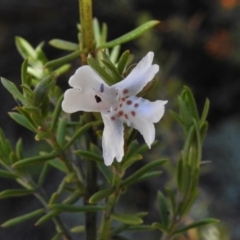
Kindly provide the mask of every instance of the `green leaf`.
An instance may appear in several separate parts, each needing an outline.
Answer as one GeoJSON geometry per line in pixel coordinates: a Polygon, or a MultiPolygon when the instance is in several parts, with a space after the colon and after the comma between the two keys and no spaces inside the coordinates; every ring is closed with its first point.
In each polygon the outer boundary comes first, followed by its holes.
{"type": "Polygon", "coordinates": [[[151,231],[155,229],[150,225],[136,225],[134,226],[130,226],[125,230],[128,231],[151,231]]]}
{"type": "Polygon", "coordinates": [[[74,153],[86,159],[98,162],[103,162],[103,160],[102,156],[100,156],[97,154],[91,152],[89,151],[78,150],[74,151],[74,153]]]}
{"type": "Polygon", "coordinates": [[[5,79],[6,78],[1,77],[1,81],[3,85],[12,95],[15,100],[20,100],[23,104],[27,103],[27,101],[21,92],[19,91],[14,83],[10,81],[5,79]]]}
{"type": "Polygon", "coordinates": [[[45,210],[43,209],[40,209],[36,210],[27,214],[11,219],[5,222],[0,226],[3,227],[10,227],[18,224],[28,220],[36,217],[43,214],[44,212],[45,214],[45,210]]]}
{"type": "Polygon", "coordinates": [[[140,182],[145,181],[151,178],[160,176],[162,173],[162,171],[151,171],[153,172],[146,173],[140,177],[130,184],[130,185],[135,184],[140,182]]]}
{"type": "Polygon", "coordinates": [[[34,193],[36,191],[34,190],[18,189],[8,189],[10,190],[5,190],[1,192],[0,193],[0,199],[2,199],[12,197],[19,197],[29,195],[34,193]]]}
{"type": "Polygon", "coordinates": [[[78,44],[72,42],[59,39],[53,39],[49,41],[49,44],[54,47],[60,49],[70,51],[74,51],[78,50],[79,47],[78,44]]]}
{"type": "Polygon", "coordinates": [[[4,170],[0,170],[0,177],[5,178],[14,179],[18,178],[18,175],[14,173],[9,172],[4,170]]]}
{"type": "Polygon", "coordinates": [[[50,89],[55,85],[56,81],[54,75],[50,75],[46,77],[37,84],[33,92],[33,105],[36,106],[40,106],[42,103],[44,98],[50,89]]]}
{"type": "Polygon", "coordinates": [[[57,141],[61,147],[63,147],[66,141],[65,139],[66,135],[67,125],[67,120],[64,116],[64,118],[61,118],[58,122],[57,132],[56,137],[57,137],[57,141]]]}
{"type": "Polygon", "coordinates": [[[31,131],[35,132],[35,128],[29,120],[25,118],[26,117],[21,115],[21,114],[14,112],[10,112],[9,115],[12,119],[18,123],[31,131]]]}
{"type": "Polygon", "coordinates": [[[67,172],[67,169],[64,163],[61,161],[55,158],[55,159],[48,161],[47,163],[57,169],[65,173],[67,172]]]}
{"type": "Polygon", "coordinates": [[[97,202],[102,200],[102,199],[106,198],[115,192],[115,189],[113,188],[106,188],[108,189],[104,189],[99,191],[95,193],[89,198],[88,202],[91,204],[97,203],[97,202]]]}
{"type": "Polygon", "coordinates": [[[207,99],[206,99],[203,110],[202,115],[200,121],[200,129],[202,127],[206,120],[209,110],[210,105],[210,101],[207,99]]]}
{"type": "Polygon", "coordinates": [[[156,168],[157,167],[161,166],[163,164],[168,160],[166,159],[160,159],[153,161],[147,164],[138,170],[130,176],[122,181],[121,185],[124,187],[125,187],[131,184],[131,183],[135,181],[140,177],[146,173],[156,168]]]}
{"type": "Polygon", "coordinates": [[[167,233],[167,230],[165,226],[163,226],[163,224],[155,222],[156,223],[152,223],[152,227],[155,229],[157,229],[162,232],[165,233],[167,233]]]}
{"type": "Polygon", "coordinates": [[[67,212],[94,212],[99,211],[104,209],[103,207],[99,206],[91,205],[79,206],[75,206],[68,204],[55,204],[51,205],[51,208],[57,210],[67,212]]]}
{"type": "Polygon", "coordinates": [[[29,58],[36,59],[37,57],[37,56],[36,52],[32,46],[24,39],[20,37],[15,37],[15,43],[18,50],[22,57],[25,59],[31,57],[29,58]]]}
{"type": "Polygon", "coordinates": [[[125,160],[125,156],[121,165],[121,168],[125,170],[126,169],[130,167],[131,165],[137,161],[142,160],[142,158],[143,158],[141,154],[136,154],[132,156],[126,159],[125,160]]]}
{"type": "Polygon", "coordinates": [[[83,225],[79,225],[81,226],[76,226],[70,229],[70,232],[73,233],[80,233],[85,231],[85,226],[83,225]]]}
{"type": "Polygon", "coordinates": [[[54,131],[57,125],[60,114],[62,110],[61,106],[63,99],[63,94],[58,100],[56,105],[54,109],[51,123],[50,128],[53,132],[54,131]]]}
{"type": "Polygon", "coordinates": [[[112,213],[111,216],[111,218],[117,221],[121,222],[125,224],[132,225],[136,225],[144,223],[142,222],[144,221],[140,218],[136,216],[124,214],[120,214],[112,213]]]}
{"type": "Polygon", "coordinates": [[[39,219],[39,220],[33,225],[38,226],[50,220],[58,215],[59,215],[60,211],[54,210],[52,211],[51,211],[46,214],[39,219]]]}
{"type": "Polygon", "coordinates": [[[123,73],[126,68],[130,54],[130,52],[131,51],[127,50],[124,52],[123,53],[120,58],[117,65],[118,72],[121,74],[123,74],[123,73]]]}
{"type": "Polygon", "coordinates": [[[21,73],[21,78],[22,84],[27,84],[28,86],[28,76],[27,72],[28,64],[28,59],[25,59],[23,63],[22,62],[21,73]]]}
{"type": "Polygon", "coordinates": [[[172,189],[167,187],[164,189],[166,189],[170,202],[171,206],[171,209],[174,215],[176,212],[176,202],[174,194],[172,189]]]}
{"type": "Polygon", "coordinates": [[[219,220],[212,218],[205,218],[207,219],[200,220],[194,223],[188,225],[180,229],[175,231],[174,234],[174,235],[177,234],[182,233],[188,230],[193,228],[197,228],[205,225],[219,223],[219,220]]]}
{"type": "Polygon", "coordinates": [[[106,43],[104,43],[97,47],[97,49],[108,48],[113,47],[117,45],[120,45],[124,43],[132,40],[140,36],[145,32],[151,28],[159,24],[159,21],[156,21],[152,20],[140,26],[126,34],[125,34],[118,38],[106,43]]]}
{"type": "Polygon", "coordinates": [[[109,167],[108,167],[102,162],[97,162],[98,167],[99,169],[102,173],[105,178],[109,184],[112,184],[114,176],[112,171],[111,171],[109,167]]]}
{"type": "Polygon", "coordinates": [[[191,114],[192,118],[196,119],[197,122],[199,120],[199,116],[196,104],[195,99],[193,95],[191,89],[186,86],[184,86],[184,90],[182,94],[182,98],[184,99],[186,104],[187,104],[189,111],[191,114]]]}
{"type": "Polygon", "coordinates": [[[23,143],[21,138],[19,138],[16,144],[16,155],[18,159],[24,158],[23,157],[23,143]]]}
{"type": "Polygon", "coordinates": [[[61,66],[64,64],[68,63],[77,58],[81,56],[79,55],[84,51],[77,50],[70,54],[60,58],[47,62],[44,66],[46,68],[52,68],[56,67],[61,66]]]}
{"type": "Polygon", "coordinates": [[[80,139],[83,134],[96,123],[94,122],[90,122],[86,124],[78,129],[75,133],[71,139],[65,146],[63,149],[64,151],[68,149],[77,139],[80,139]]]}
{"type": "Polygon", "coordinates": [[[166,200],[163,194],[159,191],[158,192],[157,196],[158,202],[160,213],[162,225],[167,229],[169,225],[169,212],[166,200]]]}
{"type": "Polygon", "coordinates": [[[40,156],[36,156],[23,159],[14,164],[13,165],[14,169],[15,168],[26,166],[31,164],[40,163],[53,159],[58,156],[58,154],[54,152],[54,153],[47,154],[40,156]]]}
{"type": "Polygon", "coordinates": [[[45,163],[41,171],[38,181],[38,185],[41,186],[42,186],[46,178],[49,171],[49,167],[48,163],[45,163]]]}
{"type": "Polygon", "coordinates": [[[115,64],[119,56],[120,50],[120,46],[118,45],[114,47],[113,47],[109,57],[110,57],[110,61],[114,64],[115,64]]]}
{"type": "Polygon", "coordinates": [[[99,64],[92,56],[89,56],[87,59],[88,64],[94,69],[96,73],[100,76],[110,85],[114,84],[115,82],[113,78],[112,80],[112,78],[99,64]]]}

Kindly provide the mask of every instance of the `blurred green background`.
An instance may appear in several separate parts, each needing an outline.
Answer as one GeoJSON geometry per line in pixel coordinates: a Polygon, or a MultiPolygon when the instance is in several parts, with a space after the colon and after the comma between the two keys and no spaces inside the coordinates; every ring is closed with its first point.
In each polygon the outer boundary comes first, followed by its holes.
{"type": "MultiPolygon", "coordinates": [[[[155,90],[155,94],[148,97],[154,99],[158,98],[169,101],[164,119],[157,126],[157,137],[162,146],[161,155],[170,156],[172,165],[166,169],[166,173],[158,178],[132,188],[122,199],[120,209],[125,209],[126,205],[131,208],[143,211],[150,211],[147,222],[158,221],[159,217],[156,208],[155,198],[157,190],[162,190],[165,184],[169,185],[173,184],[171,173],[177,160],[182,144],[182,133],[174,123],[168,109],[176,109],[177,96],[181,91],[183,84],[190,86],[194,93],[200,111],[206,98],[210,99],[211,105],[209,119],[210,126],[208,135],[204,145],[203,154],[204,160],[211,160],[210,164],[204,166],[200,180],[201,194],[190,215],[188,221],[207,216],[221,219],[221,224],[204,229],[200,238],[193,232],[188,239],[227,239],[236,240],[240,239],[240,118],[240,0],[234,0],[128,0],[93,0],[94,16],[98,18],[100,22],[107,22],[109,29],[109,41],[129,31],[145,21],[153,19],[160,20],[161,24],[140,38],[130,43],[123,45],[122,50],[129,49],[135,56],[135,63],[151,50],[155,52],[155,62],[160,65],[159,84],[155,90]]],[[[22,60],[15,47],[14,40],[15,35],[27,39],[34,47],[42,41],[46,42],[44,49],[49,59],[54,59],[66,54],[46,44],[50,39],[57,38],[77,42],[78,0],[66,0],[0,0],[0,75],[16,83],[20,83],[20,68],[22,60]]],[[[0,85],[0,99],[1,105],[0,126],[13,143],[18,137],[22,136],[27,155],[37,151],[38,146],[33,144],[33,137],[31,133],[14,123],[7,114],[16,104],[4,88],[0,85]]],[[[33,221],[10,229],[0,229],[0,239],[9,240],[35,240],[49,239],[53,227],[50,222],[37,228],[32,227],[33,221]]],[[[0,200],[0,223],[25,212],[36,208],[39,204],[33,197],[0,200]]],[[[44,186],[49,193],[57,186],[62,176],[58,172],[53,172],[44,186]]],[[[59,83],[63,88],[67,88],[67,80],[79,65],[79,61],[75,61],[71,71],[68,75],[60,78],[59,83]]],[[[159,239],[156,233],[146,234],[132,234],[132,239],[159,239]]],[[[16,183],[1,178],[0,185],[0,191],[12,187],[16,187],[16,183]]],[[[160,153],[159,148],[149,152],[148,158],[160,153]]],[[[64,216],[70,224],[77,220],[69,216],[64,216]]]]}

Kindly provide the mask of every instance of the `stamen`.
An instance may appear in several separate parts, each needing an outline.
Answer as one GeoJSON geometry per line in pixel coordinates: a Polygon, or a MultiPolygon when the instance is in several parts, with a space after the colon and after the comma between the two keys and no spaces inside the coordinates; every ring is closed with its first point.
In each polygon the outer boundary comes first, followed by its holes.
{"type": "Polygon", "coordinates": [[[103,82],[100,86],[100,91],[101,93],[104,92],[104,87],[103,82]]]}
{"type": "Polygon", "coordinates": [[[99,96],[95,95],[95,99],[97,103],[101,102],[102,100],[99,96]]]}

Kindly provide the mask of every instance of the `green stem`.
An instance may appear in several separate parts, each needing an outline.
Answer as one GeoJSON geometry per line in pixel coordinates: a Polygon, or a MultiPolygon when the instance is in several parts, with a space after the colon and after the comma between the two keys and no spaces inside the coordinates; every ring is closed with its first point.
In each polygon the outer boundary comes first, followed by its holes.
{"type": "Polygon", "coordinates": [[[111,217],[111,213],[113,213],[115,207],[118,201],[121,191],[120,185],[121,183],[121,176],[122,176],[121,172],[118,171],[118,164],[117,167],[114,172],[115,173],[115,177],[113,185],[116,187],[116,192],[109,197],[107,201],[106,208],[104,213],[102,226],[100,234],[99,240],[110,240],[111,235],[111,224],[112,220],[111,217]]]}
{"type": "Polygon", "coordinates": [[[92,0],[79,0],[80,21],[81,26],[80,43],[80,50],[86,49],[86,53],[83,53],[81,56],[83,65],[84,63],[85,65],[87,61],[86,60],[87,55],[93,51],[94,47],[94,39],[93,28],[92,9],[92,0]]]}
{"type": "MultiPolygon", "coordinates": [[[[96,175],[97,177],[97,168],[96,163],[91,161],[87,161],[87,165],[86,184],[86,190],[85,201],[85,205],[88,205],[88,200],[97,190],[96,175]]],[[[97,213],[95,212],[86,212],[85,217],[85,226],[86,236],[86,240],[96,240],[97,234],[97,213]]]]}
{"type": "MultiPolygon", "coordinates": [[[[91,196],[96,192],[98,188],[97,183],[97,175],[98,171],[96,163],[88,160],[86,163],[86,188],[85,201],[85,205],[89,205],[88,201],[91,196]]],[[[85,226],[86,240],[96,240],[97,236],[97,213],[95,212],[86,212],[85,217],[85,226]]],[[[93,129],[90,129],[87,136],[86,141],[86,147],[88,151],[91,151],[91,143],[93,143],[97,145],[97,136],[95,136],[94,131],[93,129]]],[[[93,115],[90,113],[85,113],[85,120],[90,123],[93,119],[93,115]]]]}
{"type": "MultiPolygon", "coordinates": [[[[30,189],[35,189],[36,191],[34,194],[34,195],[42,204],[46,210],[46,212],[49,212],[51,210],[48,206],[47,202],[47,195],[43,189],[36,184],[30,176],[29,174],[28,176],[18,180],[19,184],[20,184],[27,189],[32,188],[30,189]]],[[[63,240],[72,240],[67,228],[66,227],[59,216],[56,216],[52,218],[52,219],[55,225],[56,231],[60,234],[61,234],[63,240]]]]}

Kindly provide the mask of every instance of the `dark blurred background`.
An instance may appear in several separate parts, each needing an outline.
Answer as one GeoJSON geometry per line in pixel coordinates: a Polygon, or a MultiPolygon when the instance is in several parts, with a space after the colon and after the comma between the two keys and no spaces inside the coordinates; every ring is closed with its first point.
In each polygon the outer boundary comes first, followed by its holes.
{"type": "MultiPolygon", "coordinates": [[[[201,191],[200,202],[196,204],[192,214],[193,218],[208,216],[219,218],[222,223],[208,231],[215,231],[215,238],[201,238],[205,239],[240,239],[240,174],[240,123],[239,119],[240,105],[240,0],[234,0],[135,0],[93,0],[94,10],[94,16],[98,18],[100,22],[107,22],[109,29],[109,41],[129,31],[146,20],[155,19],[160,20],[161,24],[152,31],[136,41],[124,45],[122,50],[129,49],[136,55],[136,61],[143,56],[150,50],[155,51],[155,61],[161,65],[161,72],[159,76],[163,88],[159,90],[161,98],[169,100],[168,109],[176,107],[176,99],[184,84],[190,86],[196,98],[199,109],[201,109],[206,98],[210,99],[211,106],[208,120],[210,124],[209,132],[204,145],[204,159],[211,160],[211,164],[203,170],[201,181],[201,191]]],[[[57,38],[77,42],[78,0],[27,0],[23,1],[15,0],[0,0],[0,75],[16,83],[20,83],[20,67],[22,60],[15,47],[14,36],[20,36],[26,39],[35,47],[42,41],[46,43],[44,50],[50,60],[66,54],[51,47],[47,43],[50,39],[57,38]]],[[[4,88],[0,85],[0,95],[1,109],[0,126],[13,143],[21,135],[26,143],[32,135],[11,121],[7,114],[15,105],[14,101],[4,88]]],[[[33,240],[48,239],[53,227],[50,223],[34,228],[32,221],[17,227],[6,229],[0,229],[0,239],[9,240],[15,239],[22,240],[29,239],[33,240]]],[[[25,208],[34,209],[39,205],[33,198],[28,198],[0,200],[0,223],[25,212],[25,208]]],[[[149,182],[133,192],[139,195],[139,200],[134,203],[145,210],[153,211],[154,207],[155,190],[161,189],[163,183],[158,180],[149,182]]],[[[12,187],[16,187],[15,183],[1,178],[0,185],[0,191],[12,187]]],[[[168,136],[165,129],[164,135],[168,144],[175,144],[177,136],[171,131],[168,136]]],[[[57,186],[58,180],[54,180],[49,177],[49,183],[45,185],[49,192],[57,186]]],[[[59,80],[63,87],[67,87],[68,76],[64,76],[59,80]]],[[[158,221],[156,213],[151,215],[154,220],[158,221]]],[[[159,132],[163,131],[159,123],[159,132]]],[[[76,61],[76,67],[80,64],[76,61]]],[[[133,202],[130,206],[135,207],[133,202]]],[[[161,141],[166,140],[162,137],[161,141]]]]}

